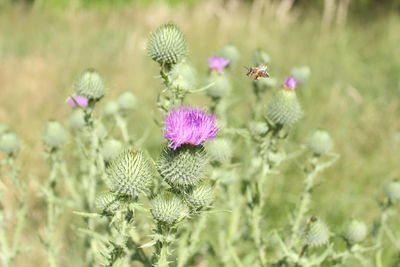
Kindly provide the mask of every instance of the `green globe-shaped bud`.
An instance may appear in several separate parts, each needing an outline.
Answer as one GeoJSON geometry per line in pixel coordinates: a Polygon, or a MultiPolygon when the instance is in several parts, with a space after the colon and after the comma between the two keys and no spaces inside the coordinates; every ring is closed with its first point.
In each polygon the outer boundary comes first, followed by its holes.
{"type": "Polygon", "coordinates": [[[267,133],[269,129],[269,127],[267,123],[266,122],[258,121],[254,121],[250,123],[249,128],[251,133],[255,135],[263,135],[267,133]]]}
{"type": "Polygon", "coordinates": [[[207,93],[210,97],[214,98],[218,98],[223,97],[229,95],[232,90],[232,85],[226,73],[211,72],[209,76],[206,81],[206,85],[213,84],[207,89],[207,93]]]}
{"type": "Polygon", "coordinates": [[[207,142],[205,145],[205,148],[211,160],[222,162],[229,160],[232,156],[233,153],[232,148],[232,144],[230,140],[225,138],[217,138],[207,142]]]}
{"type": "Polygon", "coordinates": [[[112,160],[118,156],[122,150],[123,147],[121,142],[115,139],[108,139],[104,144],[101,151],[104,160],[108,162],[112,160]]]}
{"type": "Polygon", "coordinates": [[[120,202],[118,197],[116,194],[109,192],[104,192],[102,193],[96,197],[95,204],[96,204],[96,208],[100,213],[111,214],[115,213],[119,208],[120,206],[120,202]]]}
{"type": "Polygon", "coordinates": [[[312,216],[306,223],[304,227],[303,232],[304,243],[309,246],[314,247],[316,247],[321,246],[325,244],[329,241],[330,233],[328,228],[325,223],[324,223],[316,217],[312,216]]]}
{"type": "Polygon", "coordinates": [[[100,122],[95,125],[95,132],[97,136],[99,139],[103,139],[107,136],[108,132],[106,128],[103,123],[100,122]]]}
{"type": "Polygon", "coordinates": [[[291,72],[291,76],[292,76],[301,83],[305,83],[309,78],[311,74],[311,69],[307,66],[297,66],[299,67],[294,67],[291,72]]]}
{"type": "Polygon", "coordinates": [[[188,214],[188,208],[182,200],[178,197],[170,192],[167,192],[162,194],[155,197],[151,202],[151,213],[156,221],[162,223],[169,224],[169,225],[173,224],[177,221],[187,216],[188,214]]]}
{"type": "Polygon", "coordinates": [[[188,63],[183,61],[174,66],[169,74],[171,85],[172,88],[176,88],[187,91],[191,91],[197,88],[197,73],[195,68],[188,63]]]}
{"type": "Polygon", "coordinates": [[[48,121],[45,125],[43,129],[42,136],[43,143],[48,146],[52,148],[58,148],[62,146],[65,142],[67,138],[67,132],[63,126],[59,122],[55,121],[48,121]]]}
{"type": "Polygon", "coordinates": [[[131,92],[124,92],[124,93],[120,95],[118,99],[118,103],[120,110],[125,111],[130,111],[134,110],[137,106],[137,100],[135,95],[131,92]]]}
{"type": "Polygon", "coordinates": [[[159,164],[159,173],[165,180],[168,183],[172,186],[189,186],[196,185],[204,176],[208,166],[208,160],[205,152],[203,146],[183,145],[175,150],[168,148],[165,149],[161,156],[159,164]]]}
{"type": "Polygon", "coordinates": [[[75,90],[77,94],[78,95],[83,96],[89,99],[89,100],[93,100],[97,101],[105,95],[106,89],[104,80],[98,72],[92,69],[89,69],[84,72],[76,81],[74,85],[75,90]]]}
{"type": "Polygon", "coordinates": [[[256,49],[258,50],[254,51],[252,59],[254,66],[266,65],[271,63],[271,59],[269,55],[264,51],[260,49],[256,49]]]}
{"type": "Polygon", "coordinates": [[[109,116],[109,117],[113,116],[117,114],[119,110],[119,106],[118,102],[112,100],[107,102],[106,102],[103,108],[103,112],[105,116],[109,116]]]}
{"type": "Polygon", "coordinates": [[[400,199],[400,181],[398,180],[394,180],[387,182],[384,187],[384,192],[387,197],[392,201],[395,201],[400,199]]]}
{"type": "Polygon", "coordinates": [[[314,153],[317,155],[322,155],[326,154],[331,151],[331,150],[333,146],[333,142],[331,137],[329,133],[325,131],[321,130],[318,130],[313,133],[309,139],[308,144],[309,149],[314,153]]]}
{"type": "Polygon", "coordinates": [[[151,165],[141,150],[125,150],[113,160],[112,160],[107,168],[108,182],[109,187],[112,192],[123,195],[128,195],[134,197],[147,193],[152,182],[153,172],[151,165]]]}
{"type": "Polygon", "coordinates": [[[356,220],[352,220],[347,226],[345,230],[345,237],[348,241],[351,244],[355,244],[360,242],[364,240],[367,234],[367,227],[365,223],[361,221],[356,220]]]}
{"type": "Polygon", "coordinates": [[[6,132],[1,135],[0,136],[0,151],[4,152],[6,154],[11,155],[16,153],[20,147],[20,141],[18,137],[15,133],[11,132],[6,132]]]}
{"type": "Polygon", "coordinates": [[[71,129],[76,131],[83,130],[86,124],[85,119],[85,115],[83,110],[81,109],[75,109],[71,114],[69,120],[69,125],[71,129]]]}
{"type": "Polygon", "coordinates": [[[292,124],[299,120],[302,116],[302,111],[296,95],[295,91],[282,89],[276,92],[268,104],[267,109],[267,115],[269,119],[276,123],[281,124],[292,124]]]}
{"type": "Polygon", "coordinates": [[[232,64],[239,60],[240,56],[240,53],[237,47],[233,45],[229,44],[230,45],[226,45],[223,47],[222,48],[218,54],[218,56],[222,57],[226,59],[229,59],[231,63],[232,64]]]}
{"type": "Polygon", "coordinates": [[[186,41],[182,33],[176,25],[172,24],[167,24],[160,27],[150,34],[147,47],[148,55],[155,61],[162,65],[172,65],[177,63],[183,59],[187,54],[188,50],[186,41]]]}
{"type": "Polygon", "coordinates": [[[207,182],[204,182],[194,187],[185,197],[185,199],[192,207],[197,208],[207,207],[211,205],[214,199],[214,194],[212,186],[207,182]]]}

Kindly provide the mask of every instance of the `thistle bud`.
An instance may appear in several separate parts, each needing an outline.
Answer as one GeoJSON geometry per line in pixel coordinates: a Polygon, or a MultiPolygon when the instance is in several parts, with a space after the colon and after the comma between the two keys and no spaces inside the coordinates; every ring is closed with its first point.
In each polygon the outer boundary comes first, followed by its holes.
{"type": "Polygon", "coordinates": [[[356,220],[352,220],[347,226],[345,232],[345,237],[348,241],[349,243],[354,244],[358,243],[364,240],[367,234],[367,227],[365,223],[361,221],[356,220]]]}
{"type": "Polygon", "coordinates": [[[100,122],[95,125],[95,132],[97,136],[99,139],[103,139],[107,136],[108,132],[106,128],[103,123],[100,122]]]}
{"type": "Polygon", "coordinates": [[[211,160],[222,162],[229,160],[232,156],[233,153],[232,148],[232,144],[229,139],[223,138],[219,138],[211,140],[205,144],[205,148],[211,160]]]}
{"type": "Polygon", "coordinates": [[[301,83],[305,83],[309,78],[311,74],[311,69],[307,66],[297,66],[299,67],[294,67],[291,72],[291,76],[292,76],[301,83]]]}
{"type": "Polygon", "coordinates": [[[208,162],[203,146],[182,145],[175,150],[168,148],[165,149],[161,156],[159,164],[159,172],[162,177],[172,186],[186,186],[195,185],[204,177],[206,170],[208,166],[208,162]]]}
{"type": "Polygon", "coordinates": [[[119,110],[119,106],[117,102],[115,101],[109,101],[104,105],[103,112],[105,116],[113,116],[117,114],[119,110]]]}
{"type": "Polygon", "coordinates": [[[150,34],[147,47],[148,54],[153,60],[157,62],[161,65],[172,65],[177,63],[183,59],[187,54],[187,44],[183,34],[176,25],[172,24],[167,24],[160,27],[150,34]]]}
{"type": "Polygon", "coordinates": [[[89,69],[84,72],[77,80],[74,85],[75,90],[77,94],[78,95],[83,96],[89,99],[89,100],[93,100],[97,101],[98,100],[104,96],[106,90],[104,81],[100,74],[96,71],[92,69],[89,69]]]}
{"type": "Polygon", "coordinates": [[[275,93],[269,103],[267,107],[267,116],[274,122],[280,124],[290,124],[294,123],[300,119],[302,115],[302,111],[296,95],[295,88],[295,84],[288,78],[285,82],[284,88],[275,93]]]}
{"type": "Polygon", "coordinates": [[[118,101],[119,109],[123,111],[131,111],[135,109],[137,105],[137,101],[136,97],[133,93],[129,92],[125,92],[119,96],[118,101]]]}
{"type": "Polygon", "coordinates": [[[251,133],[255,135],[263,135],[267,133],[269,129],[269,127],[267,123],[260,121],[254,121],[249,124],[250,131],[251,133]]]}
{"type": "Polygon", "coordinates": [[[330,233],[328,227],[321,221],[316,217],[312,216],[306,223],[303,230],[303,235],[305,244],[312,247],[317,247],[325,244],[329,241],[330,233]]]}
{"type": "MultiPolygon", "coordinates": [[[[254,51],[252,60],[254,65],[257,66],[270,64],[271,63],[271,59],[269,55],[264,51],[260,49],[256,49],[258,50],[254,51]]],[[[268,79],[263,79],[266,80],[268,79]]]]}
{"type": "Polygon", "coordinates": [[[233,45],[225,45],[220,51],[218,54],[219,56],[229,60],[231,64],[232,63],[235,63],[240,57],[240,53],[237,47],[233,45]]]}
{"type": "Polygon", "coordinates": [[[96,205],[96,209],[101,213],[112,214],[116,211],[117,211],[120,205],[119,201],[118,196],[113,193],[109,192],[104,192],[102,193],[96,197],[95,203],[96,205]]]}
{"type": "Polygon", "coordinates": [[[122,143],[119,141],[115,139],[108,139],[104,144],[102,148],[102,152],[101,152],[104,159],[104,160],[108,162],[112,160],[118,156],[122,150],[122,143]]]}
{"type": "Polygon", "coordinates": [[[272,89],[277,87],[277,82],[276,78],[270,77],[267,79],[260,79],[256,81],[253,81],[253,87],[256,92],[255,93],[260,95],[261,94],[265,93],[267,90],[272,89]]]}
{"type": "Polygon", "coordinates": [[[153,174],[151,166],[149,162],[145,157],[143,151],[139,150],[125,150],[109,163],[111,164],[107,167],[108,183],[111,191],[118,194],[127,195],[134,197],[138,196],[140,194],[146,194],[151,185],[153,174]]]}
{"type": "Polygon", "coordinates": [[[194,187],[185,197],[185,199],[192,207],[197,208],[205,207],[210,206],[214,199],[213,190],[212,186],[207,182],[204,182],[194,187]]]}
{"type": "Polygon", "coordinates": [[[83,129],[84,128],[86,124],[85,119],[85,115],[83,110],[79,109],[77,109],[72,112],[69,119],[69,126],[70,126],[72,130],[78,131],[83,129]]]}
{"type": "Polygon", "coordinates": [[[226,74],[223,73],[211,72],[209,76],[206,81],[206,85],[213,84],[207,88],[207,93],[210,97],[217,98],[223,97],[229,95],[232,90],[232,86],[230,81],[226,74]]]}
{"type": "Polygon", "coordinates": [[[197,73],[195,68],[186,62],[183,61],[175,65],[169,74],[170,79],[172,88],[177,88],[186,91],[191,91],[195,89],[196,89],[197,83],[197,73]]]}
{"type": "Polygon", "coordinates": [[[400,199],[400,181],[398,180],[394,180],[387,182],[384,187],[384,192],[387,197],[392,201],[395,201],[400,199]]]}
{"type": "Polygon", "coordinates": [[[151,213],[156,221],[170,225],[188,215],[188,209],[184,202],[180,198],[169,192],[156,196],[151,202],[151,213]]]}
{"type": "Polygon", "coordinates": [[[326,154],[331,151],[331,150],[333,146],[333,142],[331,137],[328,132],[320,130],[316,130],[311,136],[308,142],[308,146],[311,151],[317,155],[322,155],[326,154]]]}
{"type": "Polygon", "coordinates": [[[20,141],[18,137],[15,133],[11,132],[6,132],[1,135],[0,136],[0,150],[6,154],[11,155],[17,152],[17,151],[20,147],[20,141]]]}
{"type": "Polygon", "coordinates": [[[45,125],[42,134],[42,139],[45,145],[46,145],[52,148],[58,148],[62,146],[65,142],[67,137],[67,133],[65,129],[59,122],[55,121],[48,121],[45,125]]]}

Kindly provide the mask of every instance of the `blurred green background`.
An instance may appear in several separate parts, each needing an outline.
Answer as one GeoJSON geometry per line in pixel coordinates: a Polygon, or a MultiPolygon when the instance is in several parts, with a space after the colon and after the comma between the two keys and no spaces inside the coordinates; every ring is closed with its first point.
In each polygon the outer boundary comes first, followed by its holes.
{"type": "MultiPolygon", "coordinates": [[[[13,125],[24,141],[22,160],[26,177],[34,177],[29,181],[33,199],[31,217],[36,223],[29,238],[39,246],[35,231],[42,227],[39,195],[35,191],[47,169],[41,155],[40,129],[47,119],[66,120],[71,110],[64,100],[73,92],[72,83],[76,76],[88,67],[94,67],[106,78],[109,89],[108,98],[117,97],[122,91],[131,90],[138,96],[140,106],[129,126],[136,136],[141,136],[147,129],[150,133],[145,145],[154,155],[163,143],[160,130],[154,123],[153,116],[160,116],[155,106],[156,97],[162,87],[158,78],[158,66],[145,55],[146,40],[149,32],[165,22],[175,22],[186,35],[190,49],[189,58],[204,79],[207,69],[207,58],[214,55],[227,42],[236,45],[241,51],[241,61],[233,68],[234,90],[232,97],[232,121],[238,125],[247,120],[253,99],[250,83],[243,67],[251,65],[251,53],[258,47],[268,52],[272,59],[270,73],[281,80],[290,73],[291,68],[298,65],[309,65],[312,71],[311,81],[297,91],[306,116],[294,127],[292,144],[304,143],[310,132],[320,127],[329,130],[335,141],[335,151],[342,155],[339,162],[324,174],[324,182],[315,198],[322,215],[327,215],[330,221],[340,222],[346,216],[361,216],[371,220],[377,210],[376,200],[381,194],[379,189],[386,180],[399,176],[400,149],[400,20],[399,13],[400,1],[345,0],[305,1],[281,0],[227,1],[173,0],[168,1],[124,0],[38,0],[34,1],[0,0],[0,121],[13,125]],[[334,214],[328,210],[333,206],[337,207],[334,214]]],[[[297,195],[303,179],[294,177],[279,194],[297,195]]],[[[28,261],[42,266],[44,255],[34,250],[21,259],[22,264],[28,261]]],[[[192,103],[206,104],[208,99],[199,93],[187,100],[192,103]]],[[[285,207],[269,207],[270,212],[289,209],[285,207]]],[[[295,164],[290,167],[295,174],[299,167],[295,164]]]]}

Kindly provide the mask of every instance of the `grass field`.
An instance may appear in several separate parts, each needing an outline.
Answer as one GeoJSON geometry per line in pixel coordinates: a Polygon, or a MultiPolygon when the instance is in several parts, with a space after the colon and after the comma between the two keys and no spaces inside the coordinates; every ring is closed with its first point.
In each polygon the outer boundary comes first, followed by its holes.
{"type": "MultiPolygon", "coordinates": [[[[341,155],[339,161],[323,175],[324,183],[320,185],[312,208],[338,229],[349,216],[360,217],[371,223],[380,209],[375,201],[382,196],[381,188],[388,179],[399,177],[400,147],[400,15],[390,12],[368,18],[350,12],[346,25],[334,26],[328,29],[321,27],[321,14],[315,10],[293,10],[281,17],[276,16],[276,7],[266,7],[262,13],[252,6],[233,2],[224,7],[215,1],[208,1],[187,7],[181,6],[170,7],[161,5],[129,6],[111,11],[102,9],[40,10],[29,11],[18,7],[0,10],[0,121],[12,125],[23,141],[20,160],[23,166],[23,177],[28,180],[31,198],[29,216],[32,222],[28,227],[26,238],[30,244],[30,250],[19,257],[19,266],[45,266],[45,253],[37,236],[44,226],[43,204],[38,188],[46,176],[47,168],[41,154],[43,147],[40,137],[42,127],[47,118],[66,122],[71,108],[64,102],[72,91],[72,83],[76,76],[88,67],[93,67],[105,77],[109,89],[107,97],[112,98],[127,90],[137,95],[140,107],[128,125],[136,137],[146,132],[150,133],[143,146],[156,156],[163,142],[161,131],[153,121],[154,116],[161,117],[154,103],[161,87],[158,77],[158,66],[147,57],[145,48],[149,32],[165,22],[174,22],[182,29],[189,43],[190,51],[188,58],[204,79],[207,69],[207,58],[214,55],[224,44],[231,43],[238,47],[241,52],[240,62],[233,67],[234,90],[230,111],[234,125],[241,117],[249,115],[253,99],[250,82],[243,67],[251,65],[251,54],[254,49],[262,48],[273,58],[268,71],[280,81],[289,74],[292,66],[309,65],[312,71],[310,81],[297,92],[306,116],[293,128],[290,144],[304,143],[313,130],[320,128],[328,130],[334,139],[334,151],[341,155]]],[[[283,220],[286,212],[296,202],[296,193],[302,185],[302,178],[296,175],[300,166],[294,161],[289,164],[285,182],[276,182],[271,198],[286,198],[288,202],[265,207],[267,216],[278,216],[283,220]]],[[[208,100],[204,93],[190,95],[188,103],[205,105],[208,100]]],[[[72,215],[66,213],[59,232],[67,231],[72,215]]],[[[12,193],[7,193],[4,199],[11,198],[12,193]]],[[[12,200],[5,204],[12,207],[12,200]]],[[[69,147],[74,149],[71,141],[69,147]]]]}

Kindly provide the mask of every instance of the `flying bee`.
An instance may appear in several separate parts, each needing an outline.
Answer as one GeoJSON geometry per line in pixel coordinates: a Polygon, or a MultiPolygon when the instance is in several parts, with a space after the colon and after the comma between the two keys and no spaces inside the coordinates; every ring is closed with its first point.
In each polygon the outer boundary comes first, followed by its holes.
{"type": "Polygon", "coordinates": [[[269,73],[267,71],[267,66],[265,65],[261,65],[258,67],[249,67],[251,68],[244,67],[246,68],[248,72],[246,74],[247,76],[252,78],[254,80],[258,80],[261,78],[266,78],[270,77],[269,73]]]}

